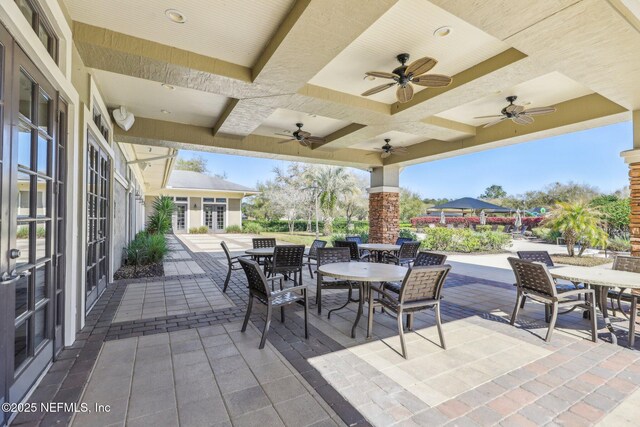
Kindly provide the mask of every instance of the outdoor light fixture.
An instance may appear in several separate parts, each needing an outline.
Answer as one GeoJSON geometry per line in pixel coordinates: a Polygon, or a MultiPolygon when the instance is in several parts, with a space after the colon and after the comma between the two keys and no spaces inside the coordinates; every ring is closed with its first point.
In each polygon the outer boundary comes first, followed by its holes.
{"type": "Polygon", "coordinates": [[[179,11],[175,9],[169,9],[165,10],[165,15],[166,15],[168,19],[175,23],[182,24],[186,22],[186,17],[179,11]]]}
{"type": "Polygon", "coordinates": [[[443,26],[436,29],[433,34],[438,37],[445,37],[451,34],[452,30],[452,28],[448,26],[443,26]]]}

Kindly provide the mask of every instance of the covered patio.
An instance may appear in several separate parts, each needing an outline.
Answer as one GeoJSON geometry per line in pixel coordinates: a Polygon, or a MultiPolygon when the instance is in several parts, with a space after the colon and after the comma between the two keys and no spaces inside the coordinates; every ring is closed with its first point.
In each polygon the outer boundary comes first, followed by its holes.
{"type": "MultiPolygon", "coordinates": [[[[377,260],[400,260],[400,180],[404,167],[622,122],[633,122],[633,133],[622,156],[629,168],[631,256],[640,258],[640,8],[631,0],[539,0],[535,2],[378,0],[366,3],[340,0],[188,1],[7,0],[0,3],[1,118],[0,259],[0,403],[4,404],[0,426],[241,426],[636,425],[640,412],[640,341],[630,346],[628,320],[619,313],[606,320],[596,315],[599,331],[594,343],[582,307],[558,318],[552,341],[543,340],[552,316],[539,304],[528,301],[513,326],[509,322],[518,305],[513,275],[501,257],[494,266],[452,257],[442,296],[426,298],[441,310],[446,351],[432,311],[419,312],[407,322],[407,357],[403,357],[397,318],[378,311],[361,317],[342,289],[323,293],[324,313],[317,313],[316,277],[298,262],[310,305],[306,339],[304,309],[286,293],[276,303],[291,303],[281,321],[274,315],[265,349],[257,349],[268,318],[261,303],[245,318],[252,285],[242,269],[230,271],[221,244],[226,243],[234,256],[248,255],[256,236],[224,233],[226,226],[242,223],[241,198],[256,191],[244,186],[215,187],[215,196],[196,191],[188,178],[170,197],[181,206],[173,224],[188,232],[190,218],[213,234],[167,234],[169,253],[162,261],[162,276],[114,280],[114,275],[128,258],[127,248],[147,225],[153,196],[166,192],[179,149],[350,167],[368,172],[369,251],[377,251],[377,260]],[[374,333],[366,338],[368,320],[374,333]]],[[[366,272],[367,253],[345,237],[346,263],[366,272]]],[[[360,311],[371,288],[360,283],[349,294],[360,298],[360,311]]],[[[607,290],[610,284],[596,281],[592,278],[573,281],[607,290]]],[[[533,262],[550,286],[555,289],[552,273],[533,262]]],[[[424,182],[424,186],[447,186],[446,182],[424,182]]],[[[557,310],[557,294],[548,303],[557,310]]]]}

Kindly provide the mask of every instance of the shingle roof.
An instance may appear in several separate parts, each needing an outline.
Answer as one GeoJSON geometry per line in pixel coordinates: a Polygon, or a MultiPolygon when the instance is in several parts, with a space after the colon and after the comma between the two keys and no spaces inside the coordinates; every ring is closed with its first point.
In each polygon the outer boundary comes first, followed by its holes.
{"type": "Polygon", "coordinates": [[[168,182],[167,188],[179,189],[179,188],[217,191],[257,192],[256,190],[242,185],[230,182],[220,178],[197,172],[181,170],[173,170],[168,182]]]}

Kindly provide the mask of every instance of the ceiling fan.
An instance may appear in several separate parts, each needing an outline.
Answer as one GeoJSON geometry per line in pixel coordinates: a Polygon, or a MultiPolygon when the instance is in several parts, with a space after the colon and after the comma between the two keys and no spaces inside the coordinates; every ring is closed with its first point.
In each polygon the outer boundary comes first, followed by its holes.
{"type": "Polygon", "coordinates": [[[296,126],[298,129],[290,134],[276,133],[277,135],[293,137],[279,142],[280,143],[286,143],[292,141],[298,141],[301,145],[305,147],[309,147],[315,143],[322,143],[326,140],[324,138],[312,136],[310,133],[302,130],[303,123],[296,123],[296,126]]]}
{"type": "Polygon", "coordinates": [[[367,155],[376,155],[380,154],[380,158],[383,159],[387,158],[393,154],[397,154],[402,155],[408,151],[405,147],[395,147],[390,144],[390,138],[384,139],[385,143],[381,148],[377,148],[375,153],[370,153],[367,155]]]}
{"type": "Polygon", "coordinates": [[[500,115],[494,115],[475,117],[473,119],[498,118],[484,125],[483,128],[489,127],[508,119],[510,119],[515,123],[522,125],[530,124],[534,122],[534,118],[532,116],[552,113],[556,111],[556,108],[552,106],[540,107],[527,109],[523,106],[514,104],[514,102],[517,98],[517,96],[509,96],[505,99],[509,102],[509,105],[502,109],[500,115]]]}
{"type": "Polygon", "coordinates": [[[405,103],[409,101],[413,98],[414,90],[412,84],[428,87],[445,87],[452,83],[452,78],[446,75],[434,74],[425,74],[437,64],[437,60],[429,57],[424,57],[412,62],[409,66],[405,65],[411,56],[407,53],[401,53],[396,58],[402,64],[391,72],[371,71],[365,73],[365,76],[379,78],[390,79],[395,81],[371,88],[360,95],[365,96],[369,96],[397,85],[396,98],[401,103],[405,103]]]}

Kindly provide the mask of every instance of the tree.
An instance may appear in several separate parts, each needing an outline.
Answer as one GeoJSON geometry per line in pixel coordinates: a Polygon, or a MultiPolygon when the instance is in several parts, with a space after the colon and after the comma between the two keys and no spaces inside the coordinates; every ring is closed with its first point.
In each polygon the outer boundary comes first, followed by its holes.
{"type": "Polygon", "coordinates": [[[424,213],[426,209],[425,203],[421,200],[420,195],[405,188],[401,188],[400,193],[400,197],[399,201],[400,207],[400,221],[409,221],[411,218],[416,217],[424,213]]]}
{"type": "Polygon", "coordinates": [[[590,205],[598,209],[602,214],[603,219],[605,223],[605,229],[608,235],[612,237],[620,237],[628,235],[629,229],[629,220],[631,211],[630,200],[627,198],[619,198],[615,195],[603,195],[595,198],[591,201],[590,205]]]}
{"type": "Polygon", "coordinates": [[[319,203],[323,213],[324,220],[323,235],[331,235],[333,231],[333,221],[335,217],[338,202],[343,195],[354,192],[356,187],[354,175],[348,172],[344,167],[326,166],[315,166],[309,168],[306,172],[312,185],[319,188],[319,203]]]}
{"type": "Polygon", "coordinates": [[[365,219],[368,214],[368,195],[366,190],[367,182],[362,177],[356,177],[355,180],[357,184],[354,191],[343,194],[340,204],[345,217],[346,217],[346,227],[348,231],[354,218],[365,219]]]}
{"type": "Polygon", "coordinates": [[[501,199],[507,196],[507,192],[503,188],[501,185],[494,184],[486,188],[484,193],[479,196],[479,198],[484,199],[501,199]]]}
{"type": "Polygon", "coordinates": [[[568,203],[562,202],[557,204],[546,221],[547,226],[553,230],[561,233],[565,241],[568,253],[571,257],[575,256],[575,245],[580,243],[581,247],[577,255],[580,257],[588,246],[602,245],[606,245],[607,235],[602,227],[602,214],[598,209],[590,206],[584,202],[568,203]]]}
{"type": "Polygon", "coordinates": [[[208,173],[207,164],[207,160],[202,156],[197,156],[187,159],[180,157],[177,158],[174,168],[177,170],[182,170],[203,173],[208,173]]]}

